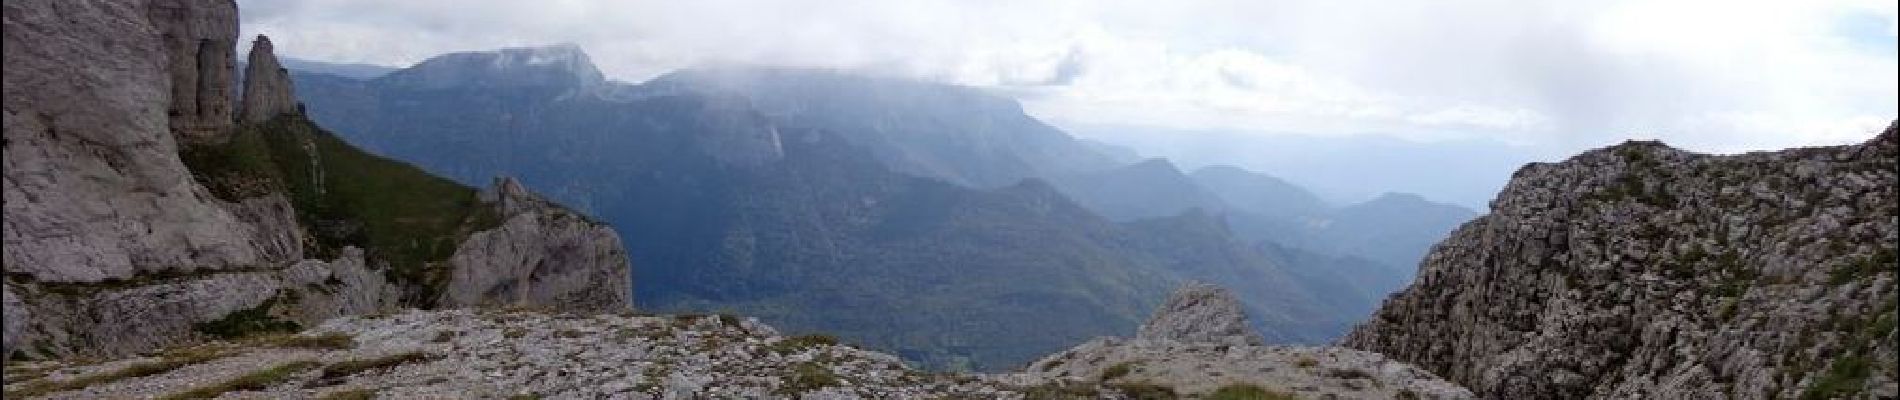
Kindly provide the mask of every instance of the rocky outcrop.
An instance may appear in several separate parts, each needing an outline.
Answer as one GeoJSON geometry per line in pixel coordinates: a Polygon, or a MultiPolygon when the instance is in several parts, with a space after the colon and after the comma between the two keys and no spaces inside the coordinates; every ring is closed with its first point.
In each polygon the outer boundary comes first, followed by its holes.
{"type": "MultiPolygon", "coordinates": [[[[35,357],[84,356],[116,356],[200,341],[219,333],[204,324],[215,321],[276,324],[287,327],[313,326],[329,318],[393,310],[397,304],[397,291],[379,272],[367,268],[361,251],[351,247],[336,261],[306,260],[284,269],[253,269],[171,277],[156,277],[112,285],[44,284],[18,286],[24,307],[8,309],[10,322],[16,310],[29,310],[31,318],[21,318],[25,336],[34,339],[34,347],[22,354],[35,357]],[[251,312],[239,317],[231,317],[240,312],[251,312]]],[[[16,288],[9,284],[9,294],[16,288]]]]}
{"type": "Polygon", "coordinates": [[[448,261],[452,270],[450,280],[438,305],[453,307],[470,306],[536,306],[599,310],[625,309],[631,306],[631,291],[627,256],[616,233],[608,228],[555,205],[529,192],[512,178],[497,178],[492,188],[484,194],[484,201],[494,204],[504,220],[500,227],[475,233],[462,243],[448,261]]]}
{"type": "Polygon", "coordinates": [[[182,34],[210,29],[186,23],[219,14],[232,19],[224,25],[234,26],[235,15],[217,10],[177,10],[173,1],[151,3],[152,15],[174,17],[166,25],[147,19],[146,3],[129,1],[82,3],[30,0],[5,4],[5,205],[4,256],[7,275],[45,282],[98,282],[172,270],[201,270],[253,266],[301,258],[295,251],[270,244],[285,241],[286,226],[262,227],[249,224],[197,185],[177,156],[178,146],[167,126],[177,124],[202,128],[214,116],[228,122],[229,114],[200,116],[196,111],[167,119],[163,104],[191,103],[190,97],[175,101],[167,89],[183,85],[167,63],[179,61],[159,32],[182,34]]]}
{"type": "MultiPolygon", "coordinates": [[[[156,29],[164,54],[164,71],[170,78],[170,101],[167,108],[172,132],[186,141],[214,138],[232,127],[232,88],[235,59],[234,48],[238,32],[237,6],[230,0],[149,0],[146,11],[152,28],[156,29]]],[[[116,33],[122,35],[137,36],[145,30],[129,30],[116,33]]]]}
{"type": "Polygon", "coordinates": [[[260,35],[253,41],[246,66],[239,120],[245,123],[263,123],[279,115],[299,113],[299,107],[294,94],[288,71],[280,65],[274,53],[273,45],[266,36],[260,35]]]}
{"type": "Polygon", "coordinates": [[[1900,203],[1896,196],[1896,137],[1892,127],[1865,144],[1719,156],[1683,152],[1654,142],[1631,142],[1581,154],[1558,164],[1532,164],[1520,169],[1491,206],[1493,212],[1459,228],[1426,257],[1415,284],[1387,301],[1380,311],[1343,341],[1345,346],[1377,352],[1420,365],[1491,398],[1890,398],[1900,394],[1895,361],[1896,242],[1900,203]]]}
{"type": "Polygon", "coordinates": [[[5,355],[11,357],[24,349],[41,356],[90,352],[106,354],[189,338],[189,325],[234,307],[252,307],[256,288],[222,284],[210,277],[285,263],[302,257],[294,215],[281,196],[228,203],[214,200],[180,161],[172,126],[198,133],[229,126],[228,105],[190,108],[202,101],[228,103],[228,96],[201,100],[203,90],[224,93],[230,86],[217,84],[219,67],[195,68],[202,54],[228,61],[230,51],[205,53],[196,43],[235,35],[235,12],[228,2],[67,2],[28,0],[5,4],[5,224],[4,263],[10,300],[5,355]],[[188,293],[192,288],[236,291],[227,296],[210,292],[188,293]],[[212,89],[173,92],[170,88],[196,87],[201,83],[212,89]],[[164,282],[172,287],[147,287],[149,282],[164,282]],[[165,113],[167,103],[177,107],[170,118],[165,113]],[[177,74],[181,65],[191,65],[190,73],[177,74]],[[188,36],[193,46],[177,47],[188,36]]]}
{"type": "MultiPolygon", "coordinates": [[[[252,166],[231,166],[222,155],[202,151],[232,141],[232,127],[230,63],[237,15],[229,0],[128,0],[85,2],[24,0],[5,3],[5,204],[4,255],[6,321],[0,354],[8,357],[118,356],[217,337],[306,327],[337,316],[391,311],[399,307],[434,305],[408,295],[428,290],[375,254],[306,234],[323,231],[303,226],[285,183],[268,181],[270,173],[252,166]],[[226,174],[243,182],[224,182],[202,176],[203,163],[260,175],[226,174]],[[181,146],[205,158],[188,167],[181,159],[181,146]],[[304,259],[308,248],[320,249],[328,260],[304,259]],[[218,182],[216,193],[202,183],[218,182]]],[[[456,273],[504,277],[484,282],[485,295],[505,292],[534,305],[592,308],[627,304],[625,255],[612,231],[548,204],[536,203],[509,214],[510,220],[467,247],[490,250],[462,257],[456,273]],[[526,270],[495,257],[531,263],[526,270]],[[479,268],[506,269],[492,274],[479,268]]],[[[275,64],[268,41],[260,40],[251,67],[260,68],[248,86],[247,114],[273,116],[296,111],[289,84],[275,64]]],[[[361,229],[358,209],[324,222],[346,229],[361,229]]],[[[370,158],[342,145],[330,152],[350,158],[370,158]]],[[[257,163],[261,144],[239,155],[257,163]]],[[[322,175],[325,164],[311,163],[309,172],[322,175]]],[[[318,150],[307,142],[304,151],[315,161],[318,150]]]]}
{"type": "Polygon", "coordinates": [[[1214,285],[1202,283],[1190,283],[1172,293],[1164,305],[1147,321],[1140,326],[1136,338],[1151,340],[1169,340],[1187,343],[1207,343],[1237,345],[1263,345],[1263,340],[1249,326],[1239,301],[1225,289],[1214,285]]]}
{"type": "Polygon", "coordinates": [[[1389,399],[1471,399],[1473,395],[1461,386],[1444,380],[1421,368],[1374,353],[1338,347],[1268,346],[1236,346],[1136,339],[1099,338],[1042,359],[1030,365],[1024,374],[1035,376],[1045,382],[1066,382],[1071,385],[1094,381],[1110,387],[1138,386],[1164,389],[1183,397],[1204,396],[1224,388],[1248,386],[1294,398],[1389,399]]]}
{"type": "Polygon", "coordinates": [[[1304,398],[1405,398],[1458,399],[1473,398],[1471,393],[1424,370],[1374,353],[1335,347],[1265,346],[1249,327],[1238,302],[1226,290],[1213,285],[1190,283],[1177,290],[1142,328],[1135,339],[1099,338],[1032,363],[1016,378],[1045,385],[1072,385],[1093,382],[1129,390],[1163,391],[1184,396],[1204,396],[1221,390],[1238,391],[1242,388],[1304,398]]]}

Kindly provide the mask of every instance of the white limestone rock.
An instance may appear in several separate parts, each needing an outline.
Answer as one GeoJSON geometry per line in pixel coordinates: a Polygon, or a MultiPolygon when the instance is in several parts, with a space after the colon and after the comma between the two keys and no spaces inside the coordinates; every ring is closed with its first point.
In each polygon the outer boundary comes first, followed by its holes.
{"type": "Polygon", "coordinates": [[[626,254],[615,231],[547,201],[529,192],[512,178],[497,178],[493,187],[484,193],[484,200],[496,205],[505,221],[499,227],[475,233],[460,245],[448,261],[451,268],[450,280],[437,304],[452,307],[483,306],[546,306],[577,310],[611,310],[631,307],[630,270],[626,254]]]}

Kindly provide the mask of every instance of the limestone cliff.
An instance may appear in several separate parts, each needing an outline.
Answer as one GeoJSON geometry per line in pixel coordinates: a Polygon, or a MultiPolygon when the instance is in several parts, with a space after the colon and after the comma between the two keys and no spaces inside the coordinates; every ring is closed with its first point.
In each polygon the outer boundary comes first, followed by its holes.
{"type": "MultiPolygon", "coordinates": [[[[239,214],[248,209],[256,219],[269,210],[222,203],[210,198],[177,157],[178,145],[167,127],[173,124],[201,126],[196,116],[166,117],[166,105],[190,100],[173,99],[169,89],[178,86],[167,62],[173,59],[158,25],[147,19],[145,3],[129,1],[76,3],[29,0],[5,4],[5,236],[4,257],[8,275],[37,281],[90,283],[170,270],[213,270],[300,259],[292,232],[255,225],[239,214]]],[[[191,13],[159,7],[163,2],[152,4],[154,14],[191,13]]]]}
{"type": "MultiPolygon", "coordinates": [[[[162,47],[165,73],[170,77],[170,102],[167,110],[172,131],[186,141],[216,136],[232,126],[232,76],[235,62],[234,47],[238,31],[237,7],[232,0],[151,0],[138,2],[123,2],[119,4],[145,4],[150,27],[156,30],[158,40],[162,47]]],[[[120,33],[138,36],[144,33],[135,29],[120,33]]],[[[98,4],[91,7],[112,7],[116,5],[98,4]]]]}
{"type": "Polygon", "coordinates": [[[1416,283],[1387,301],[1379,312],[1344,340],[1345,346],[1378,352],[1422,366],[1491,398],[1891,398],[1900,394],[1895,373],[1896,225],[1896,137],[1892,127],[1865,144],[1719,156],[1684,152],[1653,142],[1631,142],[1581,154],[1558,164],[1532,164],[1520,169],[1492,204],[1492,213],[1464,225],[1436,247],[1422,264],[1416,283]]]}
{"type": "Polygon", "coordinates": [[[475,233],[462,243],[448,262],[453,271],[440,305],[449,306],[544,305],[583,310],[609,310],[628,307],[631,301],[631,283],[624,269],[601,269],[599,265],[626,265],[628,261],[617,234],[611,230],[531,194],[512,178],[497,178],[493,188],[484,193],[484,200],[497,206],[505,220],[499,227],[475,233]]]}
{"type": "Polygon", "coordinates": [[[233,123],[231,62],[237,21],[236,8],[229,0],[122,0],[87,2],[24,0],[5,3],[5,176],[4,285],[6,320],[2,353],[7,357],[119,356],[174,344],[310,326],[335,316],[390,311],[396,308],[465,305],[435,302],[444,284],[462,274],[505,276],[485,284],[516,289],[532,305],[599,309],[626,305],[627,264],[612,231],[546,203],[504,222],[468,188],[394,161],[361,152],[302,119],[267,40],[256,42],[244,124],[233,123]],[[447,259],[463,240],[490,229],[476,247],[524,249],[520,253],[472,254],[450,269],[447,259]],[[520,256],[535,263],[529,275],[493,274],[480,268],[517,268],[486,256],[520,256]],[[574,284],[577,275],[599,281],[574,284]]]}
{"type": "Polygon", "coordinates": [[[288,71],[280,65],[274,53],[274,47],[267,37],[260,35],[253,42],[247,60],[240,113],[240,121],[246,123],[262,123],[280,115],[299,113],[299,109],[293,90],[288,71]]]}

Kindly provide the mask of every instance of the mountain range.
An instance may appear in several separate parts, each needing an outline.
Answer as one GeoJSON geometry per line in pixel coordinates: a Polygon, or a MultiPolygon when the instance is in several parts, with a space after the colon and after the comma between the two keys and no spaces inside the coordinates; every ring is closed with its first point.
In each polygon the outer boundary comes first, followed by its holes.
{"type": "MultiPolygon", "coordinates": [[[[1362,241],[1315,247],[1327,238],[1292,243],[1293,236],[1321,234],[1315,228],[1285,231],[1282,236],[1241,234],[1229,225],[1240,211],[1162,159],[1123,164],[1127,154],[1102,154],[1102,145],[1080,141],[1023,113],[1015,101],[972,88],[821,70],[714,66],[671,73],[637,85],[605,80],[580,49],[569,45],[448,54],[367,81],[310,71],[293,74],[311,117],[365,148],[468,183],[505,172],[620,229],[635,265],[635,300],[643,307],[661,311],[728,311],[757,316],[793,331],[828,331],[936,367],[1002,369],[1088,337],[1131,330],[1140,313],[1157,303],[1174,282],[1197,278],[1233,287],[1271,340],[1290,343],[1326,343],[1340,335],[1409,274],[1402,268],[1458,221],[1424,220],[1438,232],[1423,232],[1398,252],[1414,257],[1367,269],[1388,259],[1352,256],[1351,243],[1376,243],[1384,227],[1342,234],[1362,241]],[[1065,321],[1036,336],[1020,330],[1031,321],[1065,321]],[[1372,270],[1398,278],[1388,280],[1355,278],[1372,270]],[[1347,285],[1353,290],[1312,290],[1320,284],[1347,285]],[[1260,250],[1262,243],[1288,243],[1274,251],[1260,250]],[[936,309],[941,315],[918,315],[907,310],[936,309]]],[[[1297,213],[1337,219],[1354,208],[1332,208],[1318,202],[1297,213]]],[[[1290,186],[1267,187],[1293,198],[1311,197],[1290,186]]],[[[1254,209],[1281,210],[1281,204],[1249,204],[1254,209]]],[[[1245,193],[1244,182],[1226,186],[1233,193],[1245,193]]],[[[1270,193],[1235,201],[1274,200],[1270,193]]]]}
{"type": "MultiPolygon", "coordinates": [[[[1415,280],[1400,276],[1372,250],[1457,217],[1459,210],[1400,193],[1357,205],[1327,205],[1273,177],[1236,169],[1182,169],[1093,141],[1035,139],[1036,145],[969,142],[926,157],[888,158],[919,144],[860,145],[861,140],[906,141],[901,129],[843,134],[755,109],[745,91],[607,82],[574,46],[450,54],[414,68],[305,87],[279,59],[269,38],[255,38],[236,80],[237,5],[231,0],[15,0],[4,4],[5,212],[1,347],[6,398],[1001,398],[1054,399],[1295,398],[1596,398],[1887,399],[1900,397],[1899,331],[1900,119],[1863,143],[1728,155],[1690,153],[1653,141],[1631,141],[1516,169],[1485,214],[1462,223],[1424,252],[1415,280]],[[421,153],[435,143],[475,155],[434,154],[426,167],[371,153],[310,118],[306,88],[371,114],[356,122],[383,145],[421,153]],[[1100,150],[1108,167],[1044,160],[997,168],[959,163],[957,157],[1026,160],[1045,146],[1100,150]],[[529,189],[553,186],[598,211],[583,213],[529,189]],[[1338,346],[1272,345],[1348,328],[1338,346]],[[1070,340],[1016,368],[997,368],[1051,343],[1050,335],[1070,340]],[[807,326],[785,333],[736,309],[807,326]],[[480,172],[531,171],[534,181],[494,176],[479,190],[480,172]],[[637,294],[683,314],[629,302],[631,283],[653,292],[637,294]],[[1009,175],[1026,176],[998,187],[956,180],[1009,175]],[[1173,193],[1135,193],[1132,181],[1182,189],[1173,193]],[[918,362],[946,369],[1008,369],[988,374],[919,369],[918,362]],[[1371,236],[1349,234],[1355,226],[1393,227],[1371,236]],[[811,326],[837,327],[844,338],[809,331],[811,326]],[[1328,234],[1363,241],[1305,242],[1328,234]],[[1378,286],[1405,286],[1380,302],[1378,286]],[[375,130],[396,124],[423,132],[375,130]]],[[[877,109],[895,121],[929,121],[931,107],[877,109]]],[[[931,98],[969,100],[966,87],[931,98]]]]}

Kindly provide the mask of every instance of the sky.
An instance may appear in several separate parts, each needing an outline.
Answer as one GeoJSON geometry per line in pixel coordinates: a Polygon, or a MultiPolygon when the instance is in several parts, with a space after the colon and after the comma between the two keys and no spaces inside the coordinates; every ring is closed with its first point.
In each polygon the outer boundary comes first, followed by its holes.
{"type": "Polygon", "coordinates": [[[283,55],[313,60],[404,66],[447,52],[559,43],[580,44],[610,78],[636,83],[674,69],[712,63],[835,68],[989,88],[1021,100],[1029,112],[1060,127],[1085,126],[1154,127],[1157,136],[1206,131],[1333,136],[1380,135],[1420,141],[1479,140],[1571,152],[1632,139],[1657,139],[1692,150],[1723,153],[1863,141],[1897,117],[1896,10],[1891,0],[1324,0],[1145,1],[865,0],[797,1],[749,0],[647,1],[602,0],[239,0],[243,35],[269,34],[283,55]]]}

